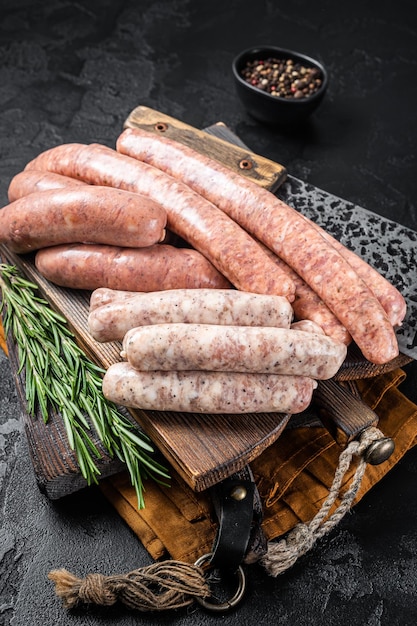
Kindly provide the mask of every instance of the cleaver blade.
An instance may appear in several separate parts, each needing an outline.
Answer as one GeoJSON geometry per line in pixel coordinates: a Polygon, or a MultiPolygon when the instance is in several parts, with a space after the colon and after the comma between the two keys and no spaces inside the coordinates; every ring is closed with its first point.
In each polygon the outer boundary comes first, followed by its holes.
{"type": "Polygon", "coordinates": [[[348,248],[355,252],[377,270],[398,289],[407,302],[407,313],[402,325],[396,332],[401,353],[413,359],[417,357],[417,232],[362,207],[356,205],[287,174],[287,179],[275,193],[282,200],[318,224],[348,248]]]}

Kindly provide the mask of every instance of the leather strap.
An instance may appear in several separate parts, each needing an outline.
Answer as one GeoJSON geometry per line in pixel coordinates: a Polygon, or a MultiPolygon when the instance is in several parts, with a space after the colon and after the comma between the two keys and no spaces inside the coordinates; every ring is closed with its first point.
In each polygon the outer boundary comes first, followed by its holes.
{"type": "Polygon", "coordinates": [[[236,570],[242,562],[252,563],[258,560],[266,551],[266,541],[261,528],[262,516],[262,505],[258,491],[256,487],[252,473],[249,467],[245,467],[211,489],[212,500],[218,520],[218,529],[212,550],[211,565],[223,569],[236,570]]]}

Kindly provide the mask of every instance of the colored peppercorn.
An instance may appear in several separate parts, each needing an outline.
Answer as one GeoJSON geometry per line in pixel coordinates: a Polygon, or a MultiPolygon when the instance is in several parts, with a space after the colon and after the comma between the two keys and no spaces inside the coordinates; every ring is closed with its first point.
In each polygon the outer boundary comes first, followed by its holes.
{"type": "Polygon", "coordinates": [[[271,57],[266,59],[249,61],[244,68],[241,73],[244,80],[253,86],[274,96],[284,98],[306,98],[314,94],[322,86],[322,76],[320,70],[314,67],[307,67],[290,59],[279,59],[271,57]]]}

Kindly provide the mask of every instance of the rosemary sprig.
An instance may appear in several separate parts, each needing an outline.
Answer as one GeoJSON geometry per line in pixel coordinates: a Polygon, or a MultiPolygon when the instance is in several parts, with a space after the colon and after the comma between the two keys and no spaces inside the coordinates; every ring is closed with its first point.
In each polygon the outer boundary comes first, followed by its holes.
{"type": "Polygon", "coordinates": [[[22,277],[15,266],[0,263],[0,285],[2,293],[2,309],[5,334],[11,333],[17,346],[20,373],[24,370],[26,391],[27,413],[34,418],[38,409],[47,424],[50,408],[61,414],[70,447],[75,452],[80,470],[88,485],[98,482],[99,471],[96,461],[101,455],[91,436],[92,429],[110,456],[116,456],[125,464],[136,492],[139,508],[144,508],[144,479],[148,477],[163,483],[170,478],[167,470],[151,456],[154,451],[146,434],[140,431],[110,402],[102,395],[102,377],[105,371],[92,362],[78,345],[64,317],[50,307],[48,302],[38,295],[38,286],[22,277]]]}

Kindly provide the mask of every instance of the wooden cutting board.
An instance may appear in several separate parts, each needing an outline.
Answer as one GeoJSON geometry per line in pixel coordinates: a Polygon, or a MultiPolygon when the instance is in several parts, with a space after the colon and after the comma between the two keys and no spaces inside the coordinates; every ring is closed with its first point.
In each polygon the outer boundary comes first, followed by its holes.
{"type": "MultiPolygon", "coordinates": [[[[276,413],[265,413],[253,415],[207,415],[134,410],[129,410],[130,415],[150,437],[165,458],[194,490],[201,491],[207,489],[245,466],[279,437],[290,416],[276,413]]],[[[60,417],[52,413],[46,426],[40,418],[33,420],[24,413],[24,422],[38,485],[51,498],[56,499],[84,487],[85,483],[78,470],[75,457],[68,446],[60,417]]],[[[284,167],[239,146],[234,146],[221,138],[223,124],[215,125],[207,133],[181,123],[162,114],[158,114],[157,129],[167,128],[167,134],[182,140],[269,189],[275,189],[285,180],[286,172],[284,167]]],[[[31,280],[38,284],[41,293],[53,307],[65,316],[80,345],[93,360],[104,368],[120,360],[121,344],[116,342],[104,344],[95,341],[88,332],[87,321],[90,293],[57,287],[43,278],[37,271],[30,255],[16,255],[0,246],[3,261],[14,264],[31,280]]],[[[25,403],[24,375],[17,375],[18,366],[15,347],[8,337],[10,362],[23,407],[25,403]]],[[[105,455],[99,465],[103,478],[119,471],[122,465],[105,455]]],[[[140,106],[128,119],[142,120],[145,124],[156,112],[140,106]]]]}
{"type": "MultiPolygon", "coordinates": [[[[216,484],[247,465],[279,437],[291,416],[285,414],[269,413],[242,415],[208,415],[151,411],[129,410],[128,414],[150,437],[160,452],[194,491],[202,491],[216,484]]],[[[219,123],[204,131],[198,130],[160,112],[141,106],[131,112],[125,123],[125,127],[141,127],[176,139],[216,159],[265,188],[275,190],[286,180],[286,167],[253,153],[223,124],[219,123]]],[[[34,421],[24,413],[24,422],[38,485],[51,498],[56,499],[86,486],[78,470],[75,457],[68,445],[60,416],[52,413],[46,426],[40,417],[34,421]]],[[[104,368],[120,360],[121,344],[116,342],[104,344],[95,341],[88,332],[87,321],[90,292],[63,289],[49,282],[38,273],[30,256],[17,256],[0,245],[0,251],[4,261],[17,265],[26,276],[38,285],[42,294],[54,308],[65,316],[80,345],[93,360],[104,368]]],[[[367,377],[404,364],[403,358],[377,370],[353,349],[338,376],[339,380],[367,377]]],[[[24,374],[17,374],[18,367],[14,343],[8,338],[10,361],[23,407],[25,403],[24,374]]],[[[103,452],[103,458],[99,465],[103,478],[119,471],[123,466],[103,452]]],[[[343,432],[353,437],[358,423],[347,420],[347,425],[343,425],[343,432]]]]}

